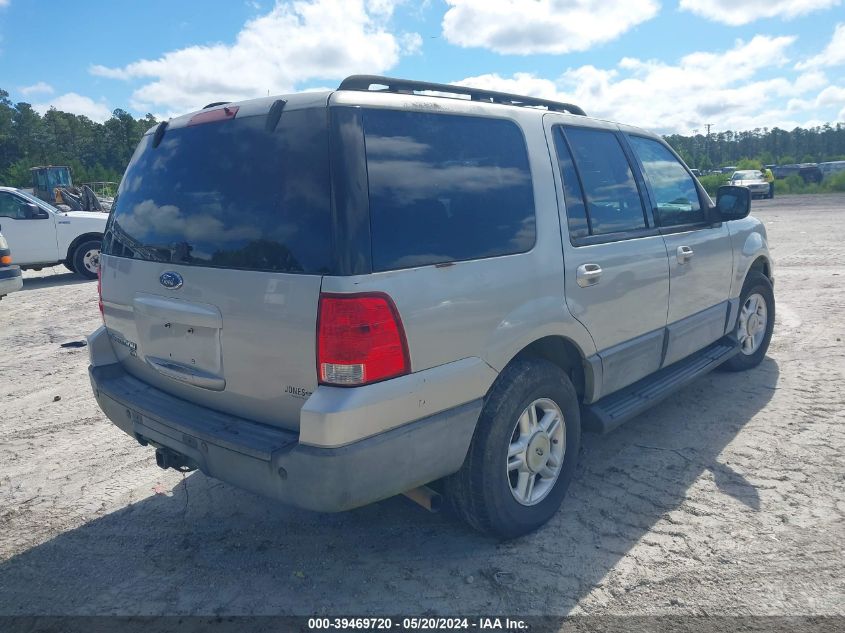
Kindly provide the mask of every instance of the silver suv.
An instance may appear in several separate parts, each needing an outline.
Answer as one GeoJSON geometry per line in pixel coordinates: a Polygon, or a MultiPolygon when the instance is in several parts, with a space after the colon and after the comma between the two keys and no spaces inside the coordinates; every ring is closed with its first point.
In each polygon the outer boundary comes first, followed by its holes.
{"type": "Polygon", "coordinates": [[[338,90],[213,105],[155,127],[144,136],[127,169],[105,231],[101,262],[102,325],[90,338],[90,378],[99,405],[113,422],[143,445],[153,446],[159,466],[193,470],[305,509],[337,512],[405,492],[429,505],[442,499],[473,527],[505,538],[538,528],[558,510],[575,471],[582,428],[606,433],[717,365],[734,371],[755,367],[767,351],[774,320],[772,266],[763,225],[749,214],[749,189],[725,186],[714,203],[662,138],[632,127],[589,118],[577,106],[482,90],[360,75],[344,80],[338,90]]]}

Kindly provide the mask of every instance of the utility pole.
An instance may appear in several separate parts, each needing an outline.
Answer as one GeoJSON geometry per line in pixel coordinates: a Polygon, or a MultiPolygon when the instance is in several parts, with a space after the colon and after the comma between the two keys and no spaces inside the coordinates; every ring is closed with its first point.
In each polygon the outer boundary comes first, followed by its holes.
{"type": "Polygon", "coordinates": [[[705,146],[705,156],[707,156],[709,162],[716,164],[710,160],[709,151],[709,143],[710,131],[712,124],[707,123],[703,125],[706,127],[705,146]]]}

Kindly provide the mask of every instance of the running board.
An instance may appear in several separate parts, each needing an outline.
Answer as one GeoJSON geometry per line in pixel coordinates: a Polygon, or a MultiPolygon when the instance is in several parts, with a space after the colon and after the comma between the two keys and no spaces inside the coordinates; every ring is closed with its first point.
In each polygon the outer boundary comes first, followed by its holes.
{"type": "Polygon", "coordinates": [[[600,433],[607,433],[661,401],[675,391],[688,384],[700,376],[713,370],[739,352],[738,344],[730,338],[725,337],[703,349],[630,385],[591,404],[582,407],[582,422],[585,430],[600,433]]]}

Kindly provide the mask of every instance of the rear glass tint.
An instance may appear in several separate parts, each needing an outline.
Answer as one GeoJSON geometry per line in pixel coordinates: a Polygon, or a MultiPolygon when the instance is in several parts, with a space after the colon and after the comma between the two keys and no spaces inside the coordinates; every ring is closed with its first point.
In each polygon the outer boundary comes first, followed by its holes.
{"type": "Polygon", "coordinates": [[[508,120],[475,117],[373,109],[363,111],[369,187],[373,270],[380,271],[445,262],[467,260],[524,252],[532,248],[535,241],[535,215],[532,183],[524,137],[516,124],[508,120]]]}
{"type": "Polygon", "coordinates": [[[325,108],[284,112],[274,132],[265,131],[265,116],[255,116],[167,130],[159,147],[152,147],[153,135],[144,136],[122,180],[104,244],[105,254],[161,262],[241,269],[313,274],[330,273],[331,251],[327,116],[325,108]]]}

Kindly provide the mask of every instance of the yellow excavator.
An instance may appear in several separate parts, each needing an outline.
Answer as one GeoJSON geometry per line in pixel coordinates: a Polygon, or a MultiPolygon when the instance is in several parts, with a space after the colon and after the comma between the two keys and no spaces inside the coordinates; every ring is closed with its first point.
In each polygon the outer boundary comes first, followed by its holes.
{"type": "MultiPolygon", "coordinates": [[[[56,206],[65,206],[73,210],[109,212],[110,208],[111,196],[100,195],[88,184],[74,186],[72,179],[70,166],[36,166],[30,169],[33,195],[56,206]]],[[[113,185],[116,190],[116,183],[91,183],[101,186],[101,193],[107,193],[109,188],[105,185],[113,185]]]]}

